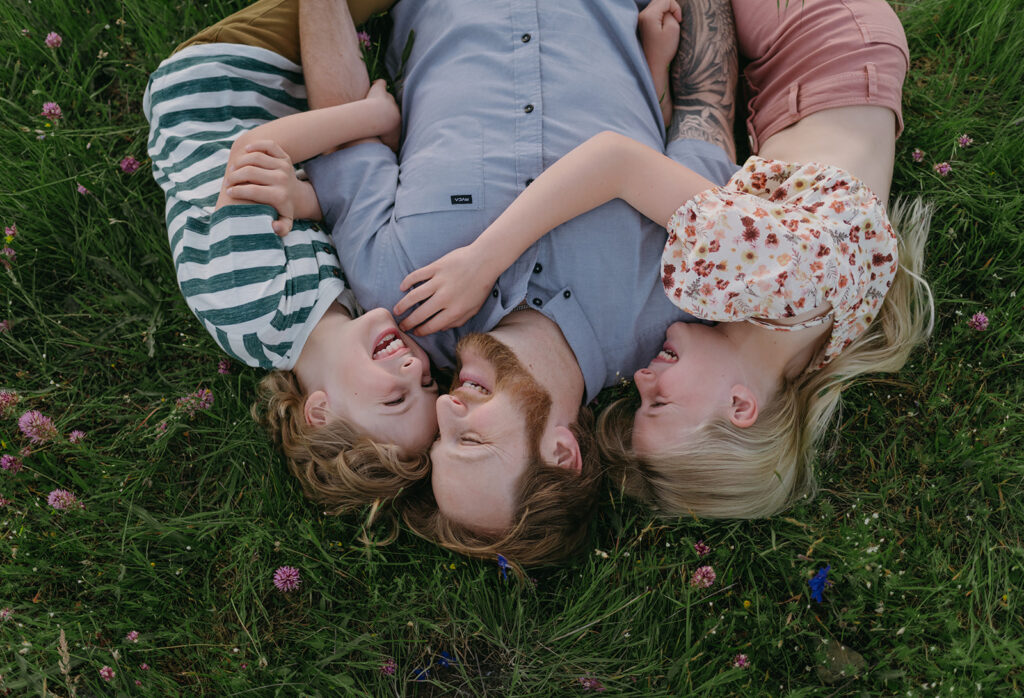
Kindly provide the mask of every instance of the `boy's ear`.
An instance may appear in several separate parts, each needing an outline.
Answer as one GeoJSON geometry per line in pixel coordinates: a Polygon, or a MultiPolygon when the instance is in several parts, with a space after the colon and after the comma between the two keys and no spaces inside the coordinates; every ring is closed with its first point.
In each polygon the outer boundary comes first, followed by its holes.
{"type": "Polygon", "coordinates": [[[304,415],[306,423],[312,426],[323,426],[327,424],[329,417],[329,405],[327,393],[322,390],[317,390],[310,393],[307,397],[304,404],[304,415]]]}
{"type": "Polygon", "coordinates": [[[736,427],[747,428],[756,422],[759,410],[757,398],[753,391],[745,385],[737,384],[731,388],[731,404],[729,410],[729,419],[736,427]]]}
{"type": "Polygon", "coordinates": [[[557,467],[566,468],[578,474],[582,472],[582,461],[580,449],[578,442],[571,430],[563,426],[557,426],[555,430],[553,461],[557,467]]]}

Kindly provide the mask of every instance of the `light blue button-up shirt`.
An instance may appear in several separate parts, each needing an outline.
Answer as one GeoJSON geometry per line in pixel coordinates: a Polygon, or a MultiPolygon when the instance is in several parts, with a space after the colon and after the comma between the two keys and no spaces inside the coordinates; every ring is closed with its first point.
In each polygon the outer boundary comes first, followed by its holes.
{"type": "MultiPolygon", "coordinates": [[[[394,29],[386,60],[390,73],[398,74],[407,37],[414,31],[413,47],[404,66],[400,99],[403,115],[403,142],[399,159],[381,143],[365,143],[308,162],[306,166],[351,285],[363,307],[392,307],[400,299],[399,284],[408,273],[474,240],[541,171],[586,139],[605,129],[620,133],[661,150],[665,133],[653,84],[636,33],[638,10],[647,3],[630,0],[511,0],[499,3],[470,0],[401,0],[393,8],[394,29]]],[[[560,226],[531,247],[498,280],[495,288],[477,315],[462,327],[422,338],[421,343],[436,365],[454,367],[456,341],[467,333],[488,331],[523,300],[558,324],[580,365],[586,384],[586,401],[646,364],[660,349],[666,328],[674,321],[694,319],[673,306],[665,296],[658,267],[667,232],[621,201],[611,202],[560,226]]],[[[719,148],[697,141],[673,142],[668,153],[715,182],[724,183],[736,168],[719,148]]]]}

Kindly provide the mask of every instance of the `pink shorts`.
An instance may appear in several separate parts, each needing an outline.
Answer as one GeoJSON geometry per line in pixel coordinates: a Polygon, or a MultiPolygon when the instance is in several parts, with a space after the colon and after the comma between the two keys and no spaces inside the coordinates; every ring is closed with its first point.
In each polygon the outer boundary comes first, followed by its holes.
{"type": "Polygon", "coordinates": [[[747,124],[753,152],[757,152],[766,139],[804,117],[824,109],[846,106],[871,105],[887,107],[897,115],[897,137],[902,131],[901,98],[902,84],[909,65],[909,53],[904,31],[895,13],[884,0],[787,0],[732,0],[741,57],[751,60],[745,71],[749,113],[747,124]]]}

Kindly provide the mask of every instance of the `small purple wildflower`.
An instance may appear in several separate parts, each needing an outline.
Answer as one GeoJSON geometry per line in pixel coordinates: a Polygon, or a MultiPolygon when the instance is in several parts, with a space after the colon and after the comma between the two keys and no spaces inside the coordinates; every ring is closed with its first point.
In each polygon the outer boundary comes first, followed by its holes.
{"type": "Polygon", "coordinates": [[[711,547],[705,544],[703,540],[699,540],[694,544],[694,548],[698,556],[703,557],[707,555],[711,552],[711,547]]]}
{"type": "Polygon", "coordinates": [[[34,444],[42,444],[54,439],[57,435],[57,431],[53,424],[51,419],[47,417],[40,412],[35,410],[31,410],[24,413],[19,419],[19,428],[24,435],[34,444]]]}
{"type": "Polygon", "coordinates": [[[85,508],[78,500],[75,494],[67,490],[61,489],[55,489],[49,493],[47,500],[48,504],[56,510],[66,510],[76,507],[85,508]]]}
{"type": "Polygon", "coordinates": [[[584,691],[604,692],[606,690],[602,683],[598,679],[590,677],[579,677],[578,681],[584,691]]]}
{"type": "Polygon", "coordinates": [[[941,176],[943,177],[948,176],[952,169],[948,162],[941,162],[933,165],[933,170],[941,176]]]}
{"type": "Polygon", "coordinates": [[[9,320],[5,319],[6,320],[0,321],[0,333],[5,333],[10,331],[10,324],[9,320]]]}
{"type": "Polygon", "coordinates": [[[27,28],[24,28],[20,30],[22,36],[23,36],[27,37],[31,35],[31,30],[27,28]]]}
{"type": "Polygon", "coordinates": [[[273,583],[276,588],[283,593],[287,593],[298,589],[301,583],[300,571],[296,568],[291,566],[282,566],[277,569],[273,576],[273,583]]]}
{"type": "Polygon", "coordinates": [[[452,664],[456,664],[457,660],[451,654],[446,651],[441,651],[439,656],[435,660],[436,664],[442,668],[450,668],[452,664]]]}
{"type": "Polygon", "coordinates": [[[163,421],[155,427],[156,433],[154,439],[160,439],[166,432],[169,424],[165,421],[163,421]]]}
{"type": "Polygon", "coordinates": [[[357,32],[357,38],[361,44],[364,48],[369,49],[372,45],[370,37],[368,33],[364,31],[357,32]]]}
{"type": "Polygon", "coordinates": [[[138,679],[137,678],[134,682],[135,685],[138,686],[142,686],[142,681],[138,679]]]}
{"type": "Polygon", "coordinates": [[[396,660],[392,657],[386,657],[380,667],[380,674],[387,676],[391,676],[395,674],[397,669],[397,665],[396,660]]]}
{"type": "Polygon", "coordinates": [[[187,413],[189,417],[194,416],[197,412],[208,409],[213,405],[214,400],[212,391],[204,388],[176,400],[176,406],[180,409],[187,413]]]}
{"type": "Polygon", "coordinates": [[[140,168],[141,164],[134,156],[129,155],[122,159],[119,164],[121,170],[127,174],[132,174],[140,168]]]}
{"type": "Polygon", "coordinates": [[[508,572],[510,565],[505,557],[501,554],[497,554],[497,562],[499,569],[501,575],[503,580],[507,580],[508,572]]]}
{"type": "Polygon", "coordinates": [[[11,503],[11,500],[10,500],[5,497],[1,495],[0,496],[0,507],[4,507],[11,503]]]}
{"type": "Polygon", "coordinates": [[[244,662],[240,664],[240,668],[241,670],[245,670],[248,668],[248,664],[244,662]]]}
{"type": "Polygon", "coordinates": [[[918,148],[916,148],[912,151],[911,156],[914,162],[921,162],[924,158],[925,152],[918,148]]]}
{"type": "Polygon", "coordinates": [[[989,325],[989,319],[986,314],[982,312],[975,313],[968,321],[967,324],[969,328],[978,331],[985,331],[989,325]]]}
{"type": "Polygon", "coordinates": [[[139,666],[140,670],[146,671],[150,669],[150,666],[146,663],[142,662],[139,666]]]}
{"type": "Polygon", "coordinates": [[[17,404],[20,398],[16,392],[3,390],[0,393],[0,416],[7,416],[13,406],[17,404]]]}
{"type": "Polygon", "coordinates": [[[63,117],[61,107],[55,102],[45,102],[42,107],[41,116],[48,119],[55,121],[63,117]]]}
{"type": "Polygon", "coordinates": [[[6,246],[0,250],[0,261],[6,270],[10,270],[13,262],[15,262],[17,257],[16,251],[12,247],[6,246]]]}
{"type": "Polygon", "coordinates": [[[427,668],[418,667],[413,670],[413,680],[418,681],[426,681],[429,677],[429,669],[427,668]]]}
{"type": "Polygon", "coordinates": [[[690,581],[690,586],[701,588],[707,588],[713,585],[717,576],[712,566],[702,566],[695,571],[690,581]]]}
{"type": "Polygon", "coordinates": [[[54,32],[50,32],[45,36],[44,42],[47,47],[54,48],[61,47],[63,39],[58,33],[54,32]]]}
{"type": "Polygon", "coordinates": [[[17,236],[18,232],[15,223],[10,226],[5,226],[4,233],[4,242],[9,245],[17,236]]]}
{"type": "Polygon", "coordinates": [[[223,358],[218,363],[218,373],[222,375],[230,375],[231,363],[229,359],[223,358]]]}
{"type": "Polygon", "coordinates": [[[962,148],[966,148],[972,145],[973,140],[970,136],[965,133],[959,136],[957,140],[957,144],[962,148]]]}
{"type": "Polygon", "coordinates": [[[0,457],[0,468],[13,474],[17,473],[22,469],[23,464],[20,458],[13,455],[6,454],[0,457]]]}
{"type": "Polygon", "coordinates": [[[87,195],[91,193],[85,186],[81,184],[77,184],[76,189],[79,194],[83,195],[87,195]]]}
{"type": "Polygon", "coordinates": [[[68,435],[68,441],[73,444],[76,444],[80,442],[84,439],[86,435],[84,431],[80,430],[72,430],[68,435]]]}
{"type": "Polygon", "coordinates": [[[830,569],[830,564],[818,570],[808,583],[811,590],[811,598],[818,603],[822,603],[823,595],[826,585],[830,584],[827,576],[830,569]]]}
{"type": "Polygon", "coordinates": [[[745,669],[749,668],[750,664],[749,659],[745,654],[740,653],[733,658],[732,665],[735,668],[741,669],[745,669]]]}
{"type": "Polygon", "coordinates": [[[12,617],[14,613],[13,609],[9,607],[5,607],[0,610],[0,622],[5,621],[12,617]]]}
{"type": "Polygon", "coordinates": [[[101,678],[105,681],[109,682],[113,680],[115,673],[114,669],[110,667],[105,665],[99,670],[99,674],[101,678]]]}
{"type": "Polygon", "coordinates": [[[139,635],[138,630],[133,630],[126,633],[125,640],[132,643],[138,643],[139,635]]]}

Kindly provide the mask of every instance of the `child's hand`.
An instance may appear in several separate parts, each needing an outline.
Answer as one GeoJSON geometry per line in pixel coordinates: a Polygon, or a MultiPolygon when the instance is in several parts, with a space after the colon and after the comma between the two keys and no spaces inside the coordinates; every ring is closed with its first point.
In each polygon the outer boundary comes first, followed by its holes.
{"type": "Polygon", "coordinates": [[[651,71],[666,71],[675,56],[680,38],[680,23],[682,19],[681,8],[676,0],[652,0],[638,16],[638,30],[643,50],[651,71]]]}
{"type": "Polygon", "coordinates": [[[498,275],[487,268],[486,259],[472,244],[452,251],[434,262],[410,273],[401,283],[400,290],[409,292],[394,306],[394,315],[399,316],[417,303],[422,304],[401,322],[400,327],[404,332],[416,327],[414,334],[422,336],[462,325],[479,310],[490,293],[498,275]],[[421,284],[410,291],[415,284],[421,284]]]}
{"type": "Polygon", "coordinates": [[[266,204],[275,208],[279,217],[273,224],[273,231],[282,238],[290,231],[295,217],[296,204],[302,183],[297,178],[290,158],[275,141],[263,140],[248,144],[240,157],[229,159],[224,182],[227,192],[232,198],[245,200],[254,203],[266,204]]]}
{"type": "MultiPolygon", "coordinates": [[[[394,109],[397,115],[399,111],[398,106],[390,92],[388,92],[386,83],[383,79],[378,79],[373,82],[367,94],[366,99],[377,99],[386,100],[394,109]]],[[[382,142],[397,153],[399,148],[401,129],[401,122],[399,118],[397,127],[379,135],[382,142]]]]}

